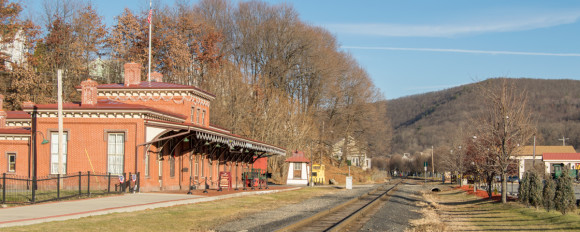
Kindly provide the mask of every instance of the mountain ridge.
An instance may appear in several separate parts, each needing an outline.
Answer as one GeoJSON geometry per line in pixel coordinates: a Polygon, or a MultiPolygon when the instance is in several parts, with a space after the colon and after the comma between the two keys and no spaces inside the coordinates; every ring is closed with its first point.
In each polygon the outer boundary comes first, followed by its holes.
{"type": "MultiPolygon", "coordinates": [[[[388,109],[387,114],[392,123],[393,135],[391,143],[392,147],[391,154],[397,154],[419,152],[434,146],[450,146],[458,131],[462,131],[482,109],[483,97],[480,93],[479,86],[486,85],[496,88],[504,78],[492,78],[480,82],[453,87],[443,90],[408,96],[386,101],[388,109]]],[[[537,124],[537,145],[558,145],[563,143],[557,139],[564,137],[569,138],[566,142],[576,148],[580,145],[580,90],[580,80],[560,79],[555,80],[524,78],[509,78],[508,81],[513,83],[516,91],[526,91],[528,98],[527,106],[537,124]]]]}

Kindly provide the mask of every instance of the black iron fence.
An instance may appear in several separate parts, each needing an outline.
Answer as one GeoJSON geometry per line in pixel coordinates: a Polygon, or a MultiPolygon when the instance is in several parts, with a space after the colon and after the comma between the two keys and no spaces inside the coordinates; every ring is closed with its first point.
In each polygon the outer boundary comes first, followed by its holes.
{"type": "Polygon", "coordinates": [[[70,198],[96,195],[113,194],[117,194],[129,191],[130,192],[139,191],[139,173],[118,175],[93,173],[89,172],[84,173],[80,172],[79,173],[67,174],[63,176],[55,175],[35,178],[21,177],[3,173],[0,182],[1,191],[0,201],[3,204],[32,204],[42,202],[60,200],[70,198]]]}

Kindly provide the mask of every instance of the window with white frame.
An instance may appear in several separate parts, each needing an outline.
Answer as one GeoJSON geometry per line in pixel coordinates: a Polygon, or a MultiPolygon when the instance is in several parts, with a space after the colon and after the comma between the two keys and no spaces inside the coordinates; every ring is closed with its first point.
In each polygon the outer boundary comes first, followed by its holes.
{"type": "Polygon", "coordinates": [[[14,153],[8,153],[7,157],[8,159],[8,172],[15,172],[16,170],[16,154],[14,153]]]}
{"type": "Polygon", "coordinates": [[[212,179],[213,169],[213,161],[210,159],[208,159],[209,171],[209,176],[210,180],[212,179]]]}
{"type": "Polygon", "coordinates": [[[201,170],[200,174],[202,178],[205,176],[205,164],[206,160],[203,156],[199,159],[201,159],[201,167],[200,171],[201,170]]]}
{"type": "Polygon", "coordinates": [[[197,178],[199,175],[199,157],[198,155],[194,155],[195,159],[195,177],[197,178]]]}
{"type": "Polygon", "coordinates": [[[200,124],[200,110],[201,109],[197,108],[196,120],[197,124],[200,124]]]}
{"type": "MultiPolygon", "coordinates": [[[[50,173],[53,174],[59,174],[59,170],[58,169],[59,163],[58,156],[59,150],[58,141],[59,141],[58,137],[58,132],[51,132],[51,141],[50,139],[51,145],[51,166],[50,173]]],[[[67,170],[67,154],[68,134],[67,132],[63,132],[63,148],[62,155],[63,173],[61,174],[66,174],[67,170]]]]}
{"type": "Polygon", "coordinates": [[[193,106],[191,107],[190,122],[193,123],[194,123],[194,121],[195,107],[193,106]]]}
{"type": "Polygon", "coordinates": [[[206,110],[203,110],[202,113],[202,119],[201,124],[204,125],[205,125],[205,120],[206,110]]]}
{"type": "Polygon", "coordinates": [[[108,173],[115,174],[123,174],[124,158],[125,133],[109,133],[108,136],[108,173]]]}
{"type": "Polygon", "coordinates": [[[174,156],[170,154],[169,156],[170,168],[170,177],[175,177],[175,158],[174,156]]]}
{"type": "Polygon", "coordinates": [[[145,157],[144,163],[145,169],[145,176],[148,177],[150,176],[150,152],[146,152],[145,157]]]}
{"type": "Polygon", "coordinates": [[[294,163],[294,170],[302,170],[302,163],[294,163]]]}

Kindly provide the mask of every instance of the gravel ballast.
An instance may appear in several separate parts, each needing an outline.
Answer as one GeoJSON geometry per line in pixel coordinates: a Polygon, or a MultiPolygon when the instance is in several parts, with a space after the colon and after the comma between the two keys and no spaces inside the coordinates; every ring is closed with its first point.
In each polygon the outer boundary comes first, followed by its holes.
{"type": "Polygon", "coordinates": [[[360,230],[361,231],[405,231],[410,225],[409,221],[415,219],[421,218],[423,214],[419,213],[420,208],[417,203],[419,201],[423,201],[419,191],[425,188],[421,185],[410,184],[408,183],[404,183],[398,186],[397,190],[389,194],[390,196],[387,202],[374,214],[369,216],[368,220],[360,230]]]}
{"type": "Polygon", "coordinates": [[[312,198],[299,203],[285,206],[275,209],[249,215],[240,219],[226,223],[215,229],[218,231],[271,231],[276,230],[313,215],[323,210],[331,208],[356,197],[360,196],[374,188],[378,187],[380,185],[368,185],[364,186],[356,186],[351,190],[347,190],[343,189],[339,191],[329,194],[312,198]]]}

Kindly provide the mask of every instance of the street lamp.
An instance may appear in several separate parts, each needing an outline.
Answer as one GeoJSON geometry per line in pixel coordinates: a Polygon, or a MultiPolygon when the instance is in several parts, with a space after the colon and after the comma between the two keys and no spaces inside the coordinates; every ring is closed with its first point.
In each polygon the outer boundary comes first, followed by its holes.
{"type": "Polygon", "coordinates": [[[49,140],[47,140],[44,134],[40,131],[33,131],[32,134],[32,146],[34,150],[33,153],[34,162],[33,167],[33,177],[36,177],[37,171],[37,146],[36,137],[36,133],[40,133],[43,139],[44,140],[40,143],[43,145],[49,143],[49,140]]]}
{"type": "Polygon", "coordinates": [[[33,187],[32,185],[33,192],[32,201],[35,202],[35,194],[37,186],[37,148],[36,137],[36,133],[40,133],[42,135],[43,141],[40,143],[43,145],[49,143],[49,140],[47,140],[44,134],[40,131],[33,131],[31,135],[33,151],[33,173],[32,171],[33,177],[33,187]]]}

